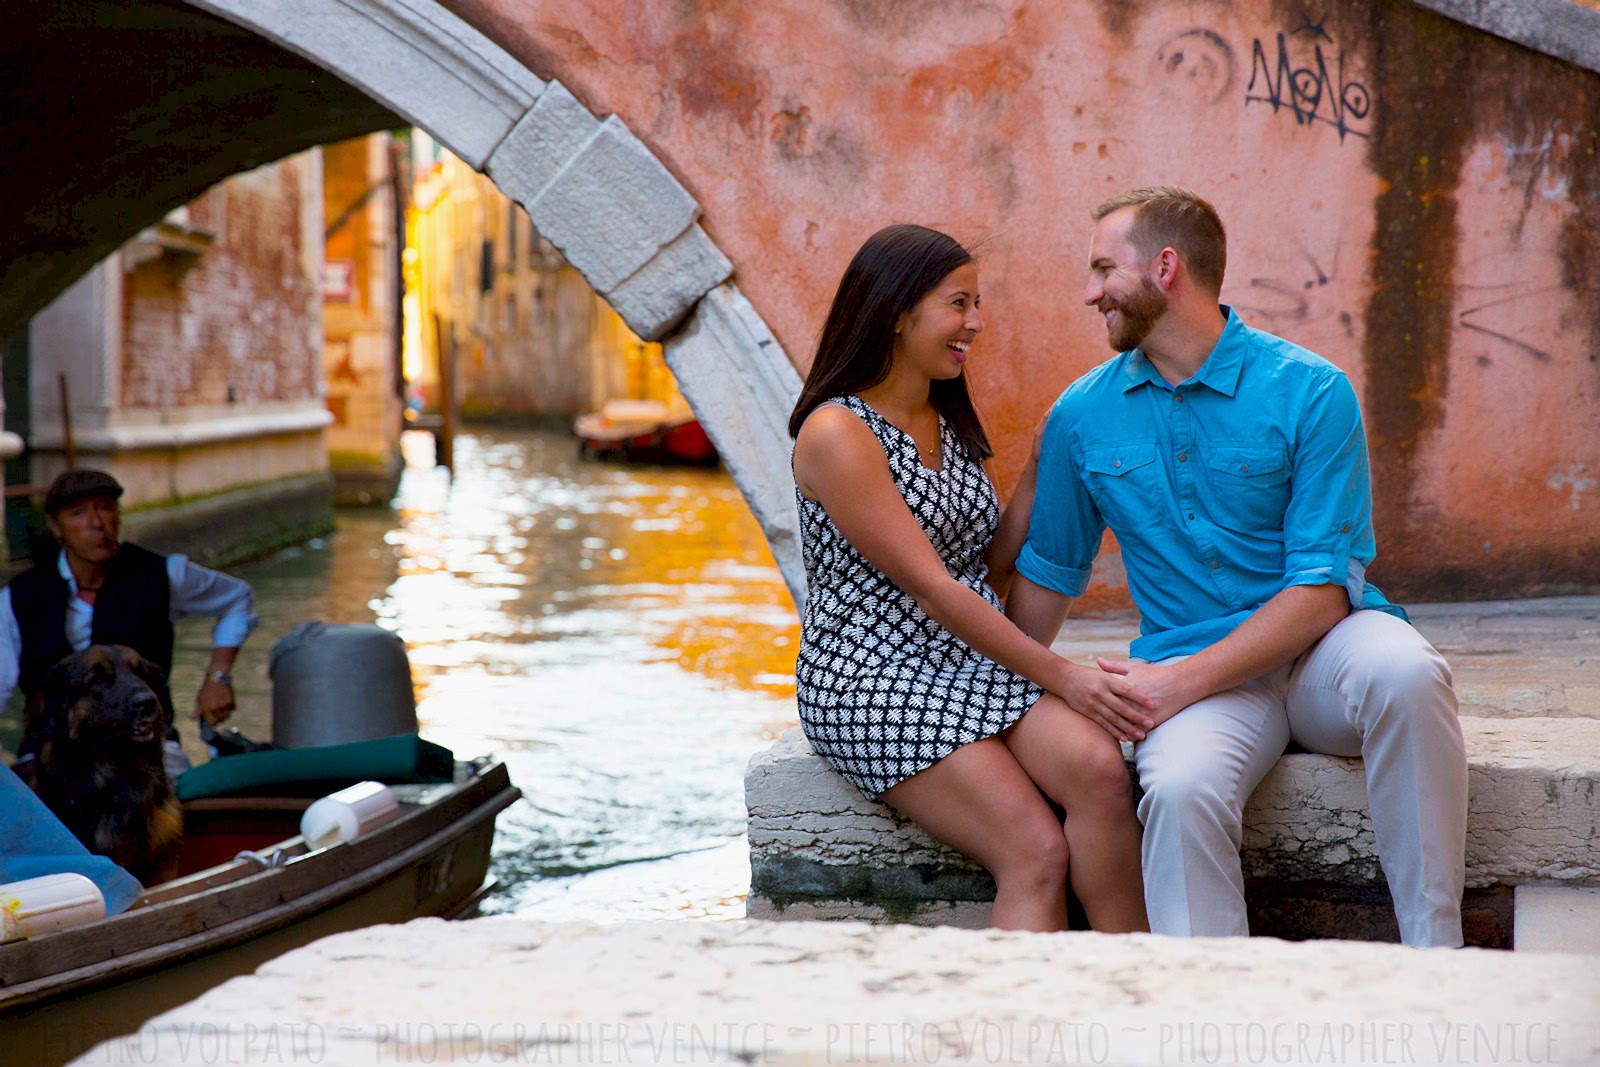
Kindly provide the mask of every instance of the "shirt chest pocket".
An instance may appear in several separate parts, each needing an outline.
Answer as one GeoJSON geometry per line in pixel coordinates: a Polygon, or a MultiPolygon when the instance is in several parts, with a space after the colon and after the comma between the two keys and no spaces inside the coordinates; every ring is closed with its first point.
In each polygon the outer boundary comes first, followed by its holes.
{"type": "Polygon", "coordinates": [[[1115,531],[1125,530],[1149,521],[1162,495],[1161,468],[1157,461],[1156,445],[1149,441],[1091,448],[1084,453],[1084,481],[1104,520],[1115,531]]]}
{"type": "Polygon", "coordinates": [[[1282,447],[1254,445],[1214,445],[1208,451],[1206,462],[1213,499],[1213,508],[1220,525],[1239,531],[1254,532],[1282,529],[1290,492],[1291,468],[1282,447]]]}

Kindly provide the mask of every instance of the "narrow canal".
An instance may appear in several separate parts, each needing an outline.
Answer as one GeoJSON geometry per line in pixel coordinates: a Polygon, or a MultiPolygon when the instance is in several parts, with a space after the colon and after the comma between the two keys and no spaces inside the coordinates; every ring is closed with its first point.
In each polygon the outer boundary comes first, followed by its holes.
{"type": "MultiPolygon", "coordinates": [[[[426,438],[406,442],[429,459],[408,466],[394,510],[341,511],[336,536],[236,570],[256,588],[260,624],[235,669],[240,708],[231,721],[250,737],[270,737],[271,698],[266,666],[271,644],[302,620],[376,621],[401,635],[409,648],[423,734],[467,757],[492,751],[503,757],[525,798],[499,818],[494,871],[501,886],[483,909],[555,920],[743,916],[749,873],[744,841],[743,768],[749,757],[793,721],[793,665],[798,629],[792,603],[757,526],[728,475],[718,471],[626,467],[577,459],[575,442],[563,433],[483,428],[456,440],[456,476],[432,467],[426,438]]],[[[182,704],[196,687],[209,644],[209,624],[190,619],[181,624],[173,690],[182,704]]],[[[198,757],[204,751],[189,727],[184,740],[198,757]]]]}

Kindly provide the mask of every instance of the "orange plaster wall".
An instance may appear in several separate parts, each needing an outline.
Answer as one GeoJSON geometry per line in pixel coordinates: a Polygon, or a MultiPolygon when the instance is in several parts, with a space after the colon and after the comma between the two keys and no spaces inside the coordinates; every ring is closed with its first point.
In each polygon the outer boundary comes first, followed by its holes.
{"type": "MultiPolygon", "coordinates": [[[[1089,208],[1119,190],[1153,182],[1192,185],[1214,201],[1230,228],[1230,269],[1223,296],[1253,323],[1308,346],[1346,369],[1362,395],[1372,447],[1380,555],[1373,577],[1400,595],[1448,598],[1568,590],[1600,582],[1600,78],[1395,0],[1337,5],[1313,22],[1300,4],[1255,0],[1230,4],[1148,0],[965,3],[954,0],[771,0],[758,4],[679,0],[596,6],[584,0],[444,0],[541,76],[559,78],[596,114],[618,113],[704,205],[706,229],[735,264],[737,281],[803,371],[838,274],[866,234],[891,221],[918,221],[979,243],[989,327],[970,370],[1008,481],[1020,464],[1032,425],[1066,383],[1109,356],[1100,319],[1081,304],[1089,208]]],[[[1111,558],[1102,594],[1120,584],[1111,558]]]]}

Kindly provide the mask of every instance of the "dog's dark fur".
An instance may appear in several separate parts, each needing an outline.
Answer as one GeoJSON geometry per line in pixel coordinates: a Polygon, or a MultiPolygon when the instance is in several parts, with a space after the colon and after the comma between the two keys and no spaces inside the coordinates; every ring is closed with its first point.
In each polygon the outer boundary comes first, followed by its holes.
{"type": "Polygon", "coordinates": [[[96,645],[70,655],[53,667],[25,711],[25,734],[36,754],[29,776],[32,789],[91,851],[109,857],[148,886],[174,876],[182,838],[182,810],[163,764],[163,738],[172,709],[163,703],[164,679],[161,670],[129,648],[118,645],[96,645]]]}

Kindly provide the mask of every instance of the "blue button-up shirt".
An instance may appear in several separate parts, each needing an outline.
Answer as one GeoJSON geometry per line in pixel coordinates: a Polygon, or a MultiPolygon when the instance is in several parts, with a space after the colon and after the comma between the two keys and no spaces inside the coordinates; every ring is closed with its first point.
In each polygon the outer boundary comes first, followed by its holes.
{"type": "Polygon", "coordinates": [[[1277,593],[1291,585],[1344,585],[1352,605],[1406,616],[1364,578],[1375,553],[1367,449],[1356,395],[1344,373],[1331,363],[1283,339],[1246,326],[1230,308],[1223,307],[1227,324],[1213,352],[1195,375],[1173,388],[1138,349],[1116,356],[1072,384],[1053,406],[1045,431],[1028,537],[1017,563],[1019,572],[1039,585],[1076,597],[1085,589],[1106,527],[1120,542],[1130,592],[1141,613],[1141,632],[1129,654],[1153,662],[1198,651],[1222,639],[1277,593]]]}

